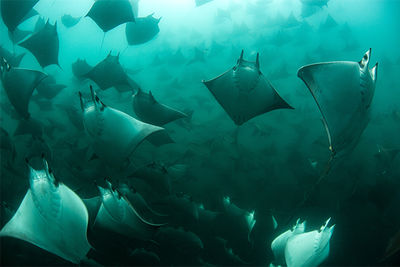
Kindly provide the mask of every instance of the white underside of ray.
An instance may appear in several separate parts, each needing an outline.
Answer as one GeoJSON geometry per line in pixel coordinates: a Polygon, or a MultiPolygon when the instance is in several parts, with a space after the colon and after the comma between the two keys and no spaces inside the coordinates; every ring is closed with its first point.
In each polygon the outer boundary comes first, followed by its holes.
{"type": "Polygon", "coordinates": [[[95,153],[102,158],[106,159],[109,163],[121,164],[135,149],[146,137],[156,132],[163,131],[163,128],[141,122],[135,119],[127,114],[115,109],[106,106],[103,111],[96,110],[96,107],[93,105],[85,109],[84,116],[84,121],[85,129],[92,138],[95,153]]]}
{"type": "Polygon", "coordinates": [[[151,237],[155,230],[159,225],[151,224],[147,222],[142,218],[140,216],[131,205],[124,197],[118,197],[116,193],[108,189],[99,188],[102,193],[103,201],[96,217],[95,224],[101,226],[101,227],[132,238],[142,239],[146,239],[151,237]]]}
{"type": "Polygon", "coordinates": [[[304,67],[299,70],[299,77],[305,82],[313,96],[321,112],[327,133],[331,149],[337,152],[343,152],[346,150],[350,150],[356,145],[358,140],[368,123],[370,110],[367,104],[368,100],[363,98],[369,96],[373,90],[372,81],[368,75],[361,72],[358,62],[329,62],[310,65],[304,67]],[[366,82],[362,82],[363,78],[366,82]]]}
{"type": "Polygon", "coordinates": [[[285,263],[285,249],[288,239],[294,236],[299,234],[304,233],[306,224],[306,222],[300,223],[300,219],[298,219],[293,229],[290,229],[286,231],[273,240],[271,244],[271,248],[273,252],[275,258],[275,262],[278,264],[284,265],[285,263]]]}
{"type": "Polygon", "coordinates": [[[86,234],[88,222],[88,214],[85,206],[81,199],[71,190],[66,186],[61,183],[55,192],[37,192],[43,194],[36,198],[34,197],[31,189],[29,189],[16,213],[0,232],[0,236],[8,236],[20,239],[29,242],[66,260],[77,264],[84,258],[90,249],[86,234]],[[51,194],[51,199],[45,197],[51,194]]]}
{"type": "Polygon", "coordinates": [[[285,255],[286,265],[289,267],[301,267],[318,266],[328,257],[330,249],[330,245],[329,243],[335,226],[327,227],[329,219],[324,226],[322,226],[320,231],[316,230],[310,232],[302,233],[295,235],[288,239],[285,250],[285,255]]]}

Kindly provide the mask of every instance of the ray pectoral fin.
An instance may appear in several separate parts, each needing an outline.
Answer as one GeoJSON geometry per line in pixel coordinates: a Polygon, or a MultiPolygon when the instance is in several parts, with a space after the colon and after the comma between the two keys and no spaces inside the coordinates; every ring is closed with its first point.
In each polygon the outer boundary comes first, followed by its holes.
{"type": "Polygon", "coordinates": [[[155,146],[161,146],[167,144],[174,143],[174,141],[163,127],[162,129],[154,132],[150,134],[146,137],[147,140],[155,146]]]}
{"type": "Polygon", "coordinates": [[[315,83],[313,78],[311,74],[311,71],[313,67],[313,65],[309,65],[309,66],[302,67],[298,70],[297,75],[306,85],[311,92],[314,90],[311,88],[315,88],[315,83]]]}
{"type": "Polygon", "coordinates": [[[122,0],[118,1],[110,0],[97,0],[92,6],[90,10],[85,17],[87,16],[91,18],[104,32],[106,32],[114,28],[123,23],[131,21],[134,22],[135,20],[131,4],[128,0],[122,0]]]}
{"type": "Polygon", "coordinates": [[[257,116],[279,108],[291,108],[291,106],[282,99],[273,87],[260,71],[259,55],[257,55],[255,63],[243,59],[243,50],[236,65],[215,78],[211,80],[203,82],[221,106],[233,121],[236,125],[240,125],[257,116]]]}
{"type": "Polygon", "coordinates": [[[207,87],[209,87],[211,84],[213,80],[202,80],[201,82],[207,87]]]}
{"type": "Polygon", "coordinates": [[[5,90],[10,101],[20,115],[25,118],[29,117],[29,113],[28,108],[30,99],[32,95],[33,91],[42,80],[47,77],[47,75],[39,71],[11,67],[10,69],[3,74],[2,80],[3,86],[5,90]]]}
{"type": "Polygon", "coordinates": [[[151,91],[149,91],[149,95],[152,102],[153,103],[157,103],[157,102],[154,96],[151,91]]]}
{"type": "Polygon", "coordinates": [[[377,78],[378,62],[377,62],[374,67],[370,70],[371,76],[373,81],[376,83],[377,79],[377,78]]]}
{"type": "Polygon", "coordinates": [[[35,170],[30,167],[29,178],[30,188],[24,198],[16,213],[0,232],[0,236],[8,236],[20,239],[31,243],[72,263],[79,263],[85,256],[90,249],[86,234],[88,223],[88,212],[82,200],[70,189],[61,183],[55,185],[55,179],[47,165],[47,161],[44,161],[46,167],[42,170],[35,170]]]}
{"type": "Polygon", "coordinates": [[[334,150],[334,149],[332,145],[331,135],[327,122],[323,116],[321,119],[321,121],[327,134],[329,145],[329,149],[332,153],[334,150]]]}
{"type": "Polygon", "coordinates": [[[18,44],[27,49],[34,55],[38,62],[43,68],[49,65],[54,64],[58,64],[59,43],[59,39],[57,33],[57,27],[56,22],[53,26],[47,21],[45,25],[42,29],[35,33],[26,40],[18,44]]]}
{"type": "Polygon", "coordinates": [[[273,109],[296,109],[293,107],[288,103],[275,91],[276,95],[275,106],[274,105],[273,109]]]}
{"type": "Polygon", "coordinates": [[[133,213],[140,221],[146,225],[151,229],[153,229],[158,228],[167,224],[168,223],[158,224],[152,223],[143,218],[136,210],[129,201],[129,200],[124,197],[125,200],[128,205],[133,213]]]}
{"type": "Polygon", "coordinates": [[[329,126],[328,127],[328,122],[324,114],[317,96],[316,93],[318,86],[312,74],[313,70],[314,69],[318,69],[322,65],[324,64],[313,64],[315,65],[311,65],[303,67],[299,69],[297,74],[299,78],[303,80],[313,97],[321,113],[322,118],[322,122],[326,131],[328,138],[329,144],[329,148],[332,152],[333,151],[332,140],[332,138],[329,126]]]}
{"type": "MultiPolygon", "coordinates": [[[[63,215],[55,223],[54,218],[41,216],[47,210],[39,210],[33,198],[32,191],[29,190],[13,218],[8,222],[0,232],[0,236],[8,236],[24,240],[52,253],[64,259],[77,264],[86,255],[90,248],[89,244],[86,237],[87,221],[87,211],[85,207],[80,205],[80,201],[75,194],[64,185],[60,185],[62,198],[66,202],[70,202],[63,207],[63,215]]],[[[43,203],[42,208],[48,207],[50,203],[43,203]]]]}

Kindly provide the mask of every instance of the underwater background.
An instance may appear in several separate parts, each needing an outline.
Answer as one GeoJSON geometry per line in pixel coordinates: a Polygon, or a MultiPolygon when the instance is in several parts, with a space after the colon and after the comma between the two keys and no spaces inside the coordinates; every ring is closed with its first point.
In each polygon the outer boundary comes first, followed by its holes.
{"type": "MultiPolygon", "coordinates": [[[[84,200],[99,196],[98,186],[106,187],[107,182],[141,196],[148,205],[145,212],[148,221],[162,225],[153,237],[137,238],[105,229],[95,230],[89,210],[88,241],[92,247],[84,264],[119,265],[268,265],[275,260],[270,244],[276,237],[293,226],[298,218],[307,221],[306,231],[318,229],[329,218],[335,227],[329,243],[329,255],[320,265],[335,266],[399,266],[400,194],[400,93],[400,34],[400,0],[226,0],[200,1],[188,0],[145,0],[131,1],[136,17],[145,17],[152,14],[158,21],[159,31],[146,42],[138,45],[129,45],[125,33],[126,22],[105,33],[87,14],[95,2],[91,0],[40,0],[34,7],[38,14],[21,23],[18,28],[29,33],[34,32],[38,23],[55,23],[59,40],[58,64],[42,67],[30,51],[12,41],[4,22],[0,22],[0,47],[16,55],[25,53],[18,67],[42,71],[65,86],[56,96],[42,99],[34,89],[29,105],[29,113],[34,122],[21,119],[10,102],[2,83],[0,92],[1,154],[1,228],[12,218],[30,186],[28,162],[35,169],[43,169],[41,157],[45,157],[56,179],[67,186],[84,200]],[[185,113],[186,117],[163,125],[173,142],[156,147],[148,141],[141,142],[129,158],[129,167],[116,167],[93,155],[93,144],[83,125],[79,91],[86,102],[90,100],[90,84],[103,104],[138,118],[132,107],[132,95],[136,90],[120,91],[113,87],[102,90],[92,79],[76,77],[71,67],[80,58],[93,67],[110,55],[117,57],[126,74],[143,91],[152,93],[157,101],[185,113]],[[371,107],[371,118],[355,149],[343,158],[318,182],[330,158],[328,138],[316,103],[306,85],[297,76],[298,68],[308,64],[333,61],[357,61],[372,47],[370,69],[379,61],[376,87],[371,107]],[[216,77],[235,65],[243,49],[245,60],[254,62],[259,52],[260,70],[279,94],[293,109],[277,109],[255,117],[237,126],[202,82],[216,77]],[[60,20],[65,13],[80,20],[69,28],[60,20]],[[244,226],[239,221],[254,222],[244,226]]],[[[71,265],[68,261],[27,242],[9,237],[1,237],[1,265],[71,265]]],[[[108,132],[124,131],[115,124],[108,132]]],[[[114,65],[106,66],[106,73],[115,70],[114,65]]]]}

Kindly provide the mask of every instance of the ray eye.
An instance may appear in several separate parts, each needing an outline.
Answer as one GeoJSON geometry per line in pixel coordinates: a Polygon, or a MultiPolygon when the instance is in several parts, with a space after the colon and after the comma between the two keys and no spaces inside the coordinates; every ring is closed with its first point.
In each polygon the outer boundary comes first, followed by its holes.
{"type": "Polygon", "coordinates": [[[367,54],[366,56],[365,54],[363,58],[365,59],[363,60],[365,60],[369,59],[368,58],[367,54]]]}

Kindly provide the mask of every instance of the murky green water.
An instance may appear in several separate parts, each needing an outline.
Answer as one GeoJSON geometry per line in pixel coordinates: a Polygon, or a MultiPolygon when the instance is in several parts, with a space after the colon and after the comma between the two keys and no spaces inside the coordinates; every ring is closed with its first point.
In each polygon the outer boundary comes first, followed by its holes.
{"type": "Polygon", "coordinates": [[[114,265],[264,265],[270,264],[347,266],[354,265],[396,265],[399,261],[400,150],[399,57],[400,2],[396,0],[225,0],[200,1],[190,0],[97,0],[43,0],[37,1],[1,0],[0,42],[2,62],[0,99],[1,147],[1,234],[1,265],[68,265],[72,263],[114,265]],[[298,218],[307,221],[304,232],[317,230],[331,217],[325,230],[283,243],[280,257],[271,250],[271,242],[282,233],[294,226],[298,218]],[[300,68],[310,64],[335,61],[328,64],[300,68]],[[309,262],[301,262],[302,257],[312,257],[309,262]],[[326,234],[333,224],[331,238],[326,234]]]}

